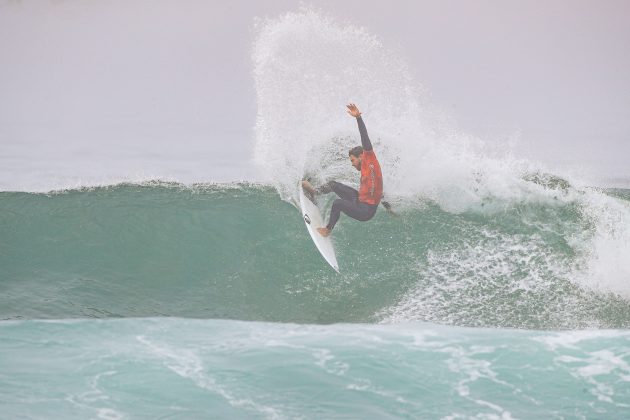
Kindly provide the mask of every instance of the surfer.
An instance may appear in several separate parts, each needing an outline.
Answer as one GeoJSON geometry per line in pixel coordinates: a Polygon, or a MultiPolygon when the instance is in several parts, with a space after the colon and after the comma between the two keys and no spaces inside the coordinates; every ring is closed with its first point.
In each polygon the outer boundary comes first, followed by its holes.
{"type": "MultiPolygon", "coordinates": [[[[317,189],[312,186],[309,181],[303,180],[302,187],[311,194],[326,194],[334,191],[339,198],[334,201],[327,226],[316,229],[324,238],[330,235],[342,212],[358,221],[368,221],[373,217],[383,196],[383,183],[381,169],[368,136],[366,126],[361,117],[361,113],[355,104],[351,103],[347,105],[349,115],[357,119],[362,145],[349,149],[349,156],[352,166],[361,172],[360,186],[358,191],[351,187],[335,181],[331,181],[317,189]]],[[[383,200],[383,205],[389,212],[393,213],[389,204],[383,200]]]]}

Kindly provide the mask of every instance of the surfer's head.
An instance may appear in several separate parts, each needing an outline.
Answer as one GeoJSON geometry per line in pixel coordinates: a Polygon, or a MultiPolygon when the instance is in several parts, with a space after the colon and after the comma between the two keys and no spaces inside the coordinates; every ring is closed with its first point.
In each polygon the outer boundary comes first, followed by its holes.
{"type": "Polygon", "coordinates": [[[357,146],[349,150],[349,155],[351,162],[352,166],[354,166],[359,172],[361,169],[361,165],[362,161],[361,157],[363,152],[363,150],[362,146],[357,146]]]}

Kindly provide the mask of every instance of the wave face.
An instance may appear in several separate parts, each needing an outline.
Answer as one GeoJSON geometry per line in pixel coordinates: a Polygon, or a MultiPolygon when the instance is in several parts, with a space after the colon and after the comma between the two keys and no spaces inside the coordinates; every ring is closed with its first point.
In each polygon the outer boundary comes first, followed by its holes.
{"type": "Polygon", "coordinates": [[[546,332],[488,329],[469,329],[420,324],[399,326],[359,325],[310,326],[213,320],[161,319],[150,319],[0,322],[0,370],[5,378],[0,383],[3,418],[21,418],[27,405],[30,418],[48,418],[51,413],[63,418],[219,418],[223,419],[414,418],[626,418],[630,396],[628,355],[630,332],[617,330],[546,332]],[[26,367],[19,362],[34,361],[26,367]]]}
{"type": "MultiPolygon", "coordinates": [[[[595,251],[605,241],[588,207],[594,196],[627,211],[629,191],[584,193],[591,198],[560,199],[553,202],[501,204],[501,209],[452,213],[429,201],[418,202],[415,208],[401,208],[395,218],[380,210],[372,221],[363,224],[343,216],[333,237],[342,270],[339,275],[327,266],[312,243],[295,208],[281,199],[273,187],[250,185],[214,185],[187,187],[176,184],[151,183],[140,185],[127,184],[46,194],[0,192],[2,252],[0,258],[1,275],[0,316],[4,319],[171,316],[307,323],[365,322],[395,323],[416,320],[466,326],[489,326],[545,329],[591,327],[621,328],[630,326],[630,305],[626,297],[596,275],[615,275],[613,267],[595,271],[599,260],[595,251]]],[[[486,208],[497,207],[499,203],[487,202],[486,208]]],[[[616,246],[612,235],[608,247],[616,246]]]]}

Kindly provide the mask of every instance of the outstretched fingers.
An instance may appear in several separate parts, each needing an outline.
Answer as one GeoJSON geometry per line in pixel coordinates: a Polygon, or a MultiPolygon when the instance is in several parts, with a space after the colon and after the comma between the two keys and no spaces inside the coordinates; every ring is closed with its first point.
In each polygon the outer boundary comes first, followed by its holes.
{"type": "Polygon", "coordinates": [[[352,116],[357,117],[361,114],[357,106],[353,103],[349,103],[347,106],[348,109],[348,113],[352,116]]]}

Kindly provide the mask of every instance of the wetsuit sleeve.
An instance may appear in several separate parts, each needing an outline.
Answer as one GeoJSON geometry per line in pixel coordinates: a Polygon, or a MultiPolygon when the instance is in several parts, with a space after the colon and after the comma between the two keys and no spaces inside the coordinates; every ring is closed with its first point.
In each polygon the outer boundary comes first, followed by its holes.
{"type": "Polygon", "coordinates": [[[361,116],[360,115],[357,119],[359,129],[361,137],[362,146],[365,151],[372,151],[373,149],[372,145],[368,136],[367,130],[364,122],[363,121],[361,116]]]}

